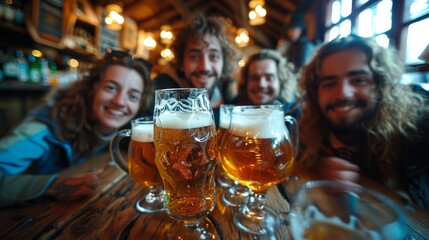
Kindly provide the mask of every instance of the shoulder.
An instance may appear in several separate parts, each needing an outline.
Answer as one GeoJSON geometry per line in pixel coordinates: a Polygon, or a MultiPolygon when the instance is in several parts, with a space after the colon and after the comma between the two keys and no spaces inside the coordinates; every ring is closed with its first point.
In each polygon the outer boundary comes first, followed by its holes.
{"type": "Polygon", "coordinates": [[[186,81],[181,79],[177,76],[173,76],[170,74],[166,73],[162,73],[155,77],[153,81],[155,90],[160,89],[174,88],[185,87],[189,87],[189,85],[186,81]]]}
{"type": "Polygon", "coordinates": [[[48,125],[40,121],[33,117],[30,117],[22,123],[11,131],[11,133],[0,140],[0,151],[10,147],[15,144],[23,141],[32,139],[32,141],[40,142],[40,140],[44,139],[47,135],[51,135],[48,125]]]}

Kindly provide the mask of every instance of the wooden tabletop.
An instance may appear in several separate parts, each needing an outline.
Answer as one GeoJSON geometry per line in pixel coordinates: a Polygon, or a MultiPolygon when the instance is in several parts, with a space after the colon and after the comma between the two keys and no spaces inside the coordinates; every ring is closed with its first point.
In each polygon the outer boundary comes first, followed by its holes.
{"type": "MultiPolygon", "coordinates": [[[[106,169],[100,177],[100,185],[96,193],[91,197],[83,200],[71,202],[62,202],[45,199],[27,206],[12,207],[0,209],[0,239],[165,239],[166,232],[175,221],[164,212],[149,214],[141,214],[136,211],[134,206],[137,199],[147,191],[143,186],[136,183],[126,174],[110,163],[110,155],[104,154],[83,164],[65,171],[63,175],[74,175],[102,167],[106,169]]],[[[234,214],[237,209],[225,206],[220,197],[224,190],[218,186],[218,199],[215,209],[210,213],[209,217],[217,228],[221,239],[258,239],[237,229],[232,220],[234,214]]],[[[429,215],[425,212],[406,209],[409,219],[409,239],[425,239],[429,234],[429,215]]],[[[268,205],[280,213],[289,211],[289,204],[276,186],[268,191],[268,205]]],[[[277,228],[275,235],[277,239],[286,239],[290,238],[285,224],[277,228]]]]}

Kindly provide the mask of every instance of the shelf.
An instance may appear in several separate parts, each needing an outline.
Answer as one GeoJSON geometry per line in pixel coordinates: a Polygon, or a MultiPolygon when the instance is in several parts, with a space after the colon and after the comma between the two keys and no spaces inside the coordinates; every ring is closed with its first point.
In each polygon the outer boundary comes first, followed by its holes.
{"type": "Polygon", "coordinates": [[[24,91],[39,92],[45,92],[51,89],[52,87],[51,85],[44,83],[43,83],[21,82],[12,80],[2,80],[4,81],[0,81],[0,92],[24,91]]]}

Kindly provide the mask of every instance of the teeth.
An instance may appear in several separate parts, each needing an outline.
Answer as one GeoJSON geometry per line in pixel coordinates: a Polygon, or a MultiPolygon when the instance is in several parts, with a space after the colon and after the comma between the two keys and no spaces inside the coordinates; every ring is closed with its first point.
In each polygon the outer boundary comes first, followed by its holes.
{"type": "Polygon", "coordinates": [[[342,106],[338,106],[334,109],[338,110],[343,111],[348,111],[354,107],[351,105],[344,105],[342,106]]]}
{"type": "Polygon", "coordinates": [[[118,111],[113,109],[108,109],[109,112],[113,114],[118,116],[122,116],[125,115],[122,111],[118,111]]]}

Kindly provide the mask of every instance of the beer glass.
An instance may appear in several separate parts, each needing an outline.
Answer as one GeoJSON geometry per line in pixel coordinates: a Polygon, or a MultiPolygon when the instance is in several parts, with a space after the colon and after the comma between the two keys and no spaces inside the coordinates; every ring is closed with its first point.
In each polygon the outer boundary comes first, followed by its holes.
{"type": "Polygon", "coordinates": [[[297,145],[298,129],[295,119],[289,116],[284,117],[283,105],[256,105],[254,106],[236,106],[232,109],[230,126],[222,141],[221,148],[222,153],[221,158],[222,165],[226,173],[233,179],[247,186],[252,190],[252,194],[249,200],[234,216],[234,223],[242,230],[249,233],[259,235],[266,235],[273,232],[273,230],[278,223],[278,216],[274,210],[265,205],[266,195],[267,190],[286,179],[292,172],[295,160],[295,145],[297,145]],[[286,126],[285,121],[287,121],[290,129],[286,126]]]}
{"type": "Polygon", "coordinates": [[[405,228],[407,221],[405,216],[400,206],[385,196],[357,185],[351,185],[343,183],[330,181],[314,181],[303,184],[296,193],[290,217],[292,234],[296,240],[317,239],[323,240],[340,239],[352,239],[356,240],[373,239],[387,239],[389,240],[404,239],[407,233],[405,228]]]}
{"type": "Polygon", "coordinates": [[[222,199],[224,203],[228,206],[235,207],[240,207],[244,205],[247,201],[250,194],[250,190],[244,185],[232,180],[232,179],[227,176],[220,163],[221,156],[222,152],[220,151],[221,147],[221,142],[225,134],[228,130],[230,124],[231,116],[231,111],[234,105],[230,104],[221,104],[220,107],[220,112],[219,116],[220,122],[218,132],[218,140],[219,162],[218,182],[224,187],[228,188],[222,195],[222,199]]]}
{"type": "Polygon", "coordinates": [[[127,129],[119,131],[112,139],[110,143],[110,152],[113,160],[121,169],[129,174],[133,179],[135,181],[145,186],[150,190],[147,194],[136,202],[136,208],[138,212],[145,213],[152,213],[162,211],[164,210],[163,197],[164,193],[161,178],[155,164],[155,152],[153,140],[154,129],[153,126],[153,121],[149,120],[146,118],[138,118],[131,121],[131,130],[127,129]],[[123,156],[121,149],[121,140],[132,137],[129,144],[127,158],[123,156]]]}
{"type": "Polygon", "coordinates": [[[156,152],[155,161],[163,181],[165,194],[164,199],[166,211],[170,216],[184,224],[176,224],[168,230],[167,237],[177,239],[211,239],[220,238],[212,222],[206,217],[214,208],[216,199],[215,184],[215,167],[217,159],[217,147],[216,128],[207,89],[203,88],[181,88],[178,89],[155,90],[154,126],[154,140],[156,152]]]}

